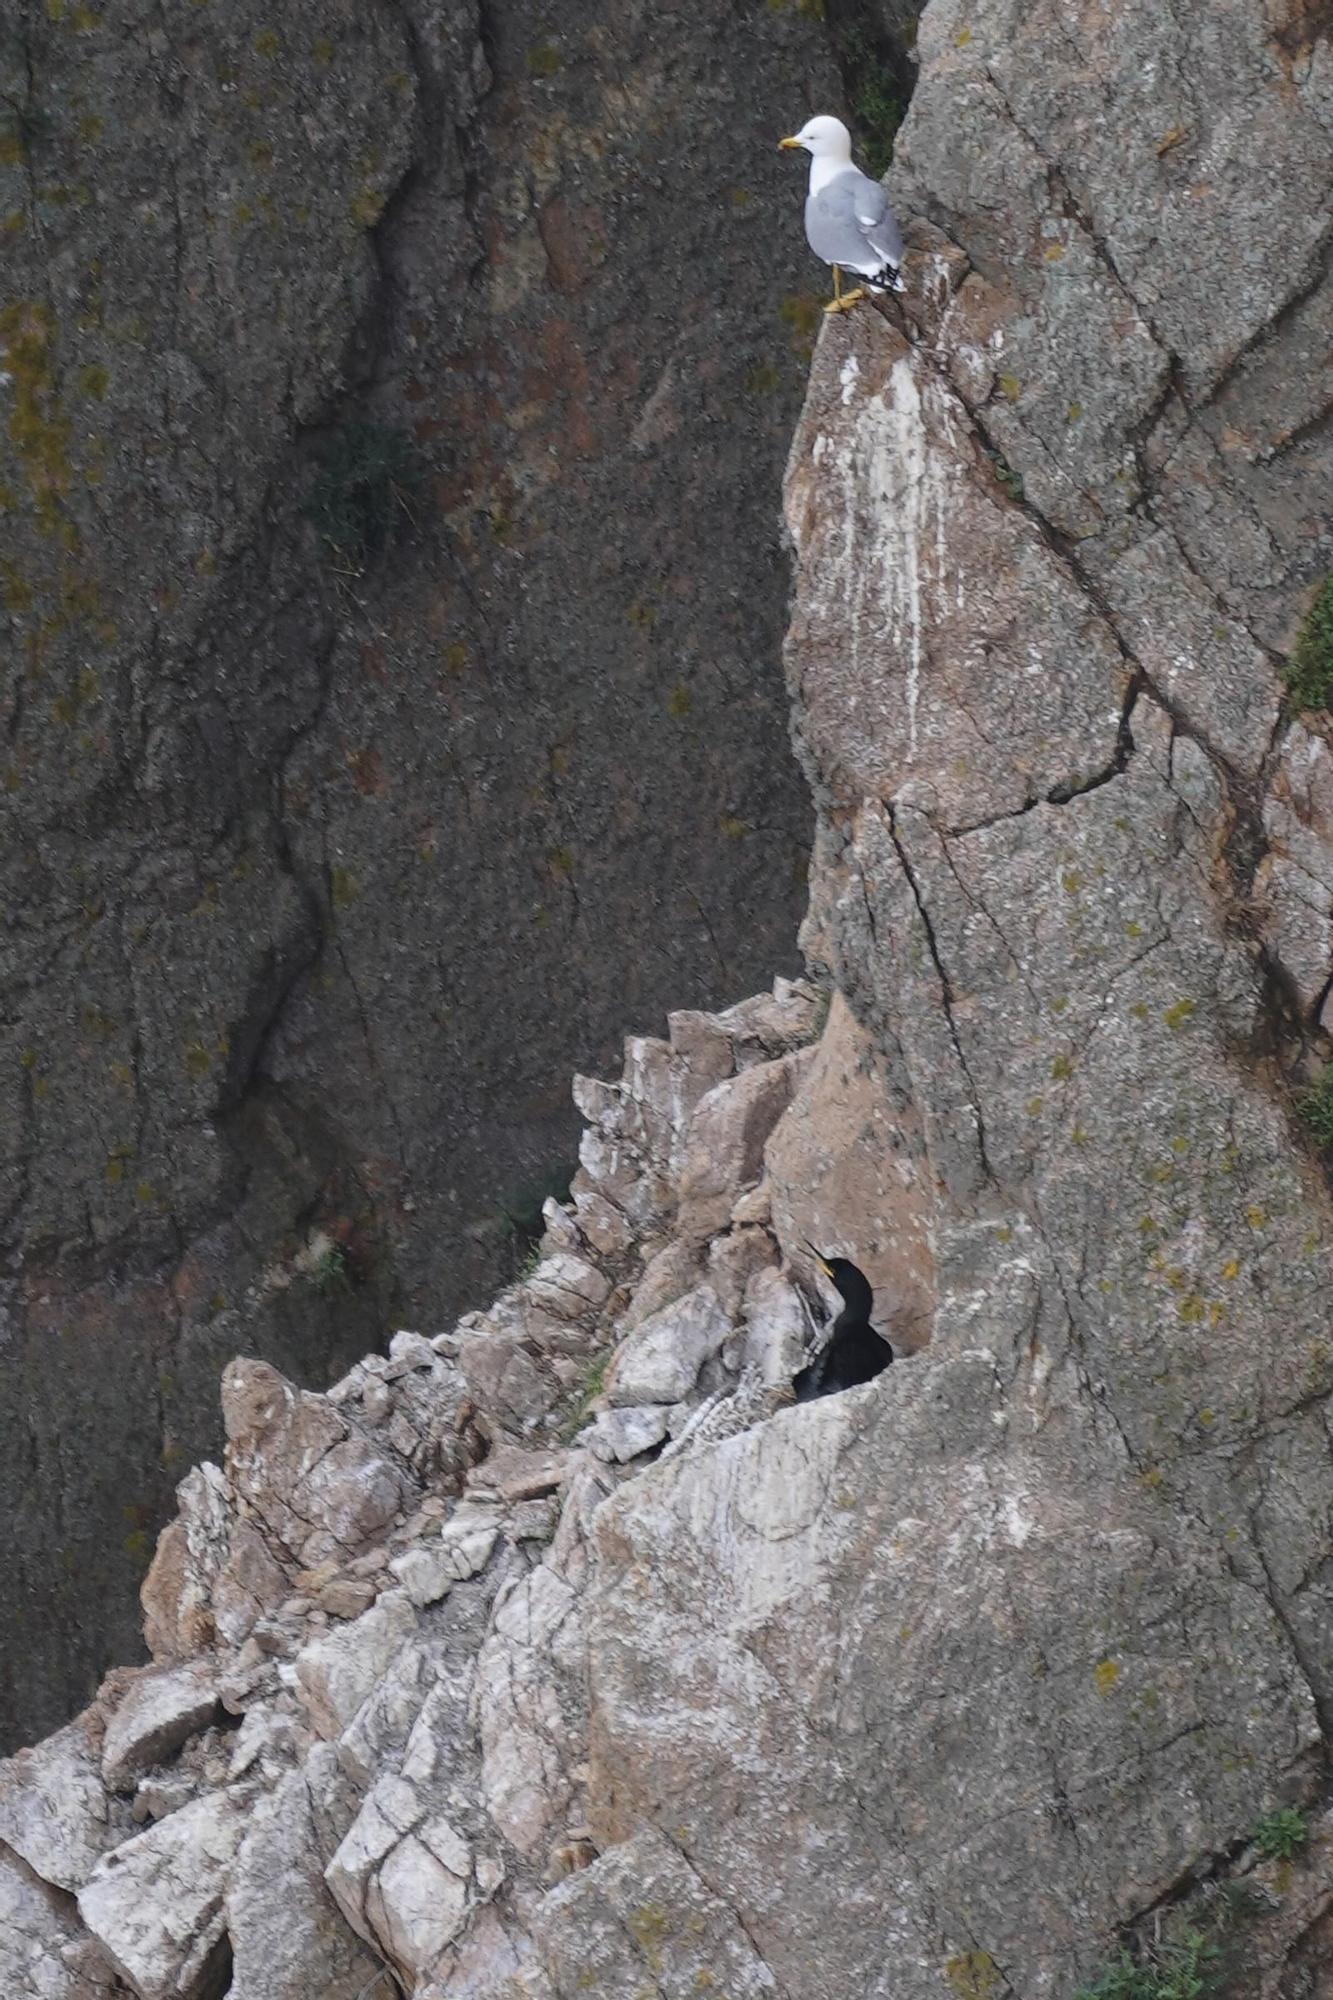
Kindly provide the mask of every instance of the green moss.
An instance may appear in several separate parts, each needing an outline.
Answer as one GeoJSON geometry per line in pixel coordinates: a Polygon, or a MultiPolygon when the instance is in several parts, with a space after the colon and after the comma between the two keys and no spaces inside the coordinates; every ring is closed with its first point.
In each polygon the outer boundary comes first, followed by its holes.
{"type": "Polygon", "coordinates": [[[1304,622],[1284,671],[1291,706],[1298,711],[1327,709],[1333,699],[1333,575],[1321,587],[1304,622]]]}
{"type": "Polygon", "coordinates": [[[842,64],[848,77],[849,97],[853,125],[868,171],[880,178],[892,164],[894,143],[907,107],[907,93],[885,48],[874,44],[859,24],[846,31],[841,39],[842,64]]]}
{"type": "Polygon", "coordinates": [[[1298,1105],[1300,1115],[1322,1147],[1333,1147],[1333,1063],[1326,1065],[1314,1083],[1299,1096],[1298,1105]]]}
{"type": "Polygon", "coordinates": [[[1261,1818],[1254,1830],[1253,1839],[1260,1852],[1269,1859],[1290,1860],[1308,1841],[1310,1829],[1306,1815],[1297,1808],[1284,1808],[1272,1811],[1261,1818]]]}

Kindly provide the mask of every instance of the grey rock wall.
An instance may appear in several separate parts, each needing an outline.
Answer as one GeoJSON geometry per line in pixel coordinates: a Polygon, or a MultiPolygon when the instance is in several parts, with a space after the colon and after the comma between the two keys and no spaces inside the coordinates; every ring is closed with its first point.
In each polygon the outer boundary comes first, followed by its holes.
{"type": "Polygon", "coordinates": [[[53,1727],[134,1644],[133,1592],[182,1469],[214,1443],[216,1374],[241,1343],[320,1383],[373,1343],[391,1310],[436,1320],[485,1295],[516,1261],[512,1231],[574,1160],[566,1075],[662,1006],[734,995],[790,956],[806,865],[808,806],[789,754],[777,663],[787,577],[777,540],[779,470],[805,375],[815,278],[796,239],[777,257],[769,217],[793,192],[772,139],[837,87],[821,26],[802,9],[503,5],[147,8],[18,0],[0,27],[0,446],[4,945],[0,1508],[8,1557],[0,1608],[0,1742],[53,1727]],[[394,479],[371,492],[377,453],[394,479]]]}

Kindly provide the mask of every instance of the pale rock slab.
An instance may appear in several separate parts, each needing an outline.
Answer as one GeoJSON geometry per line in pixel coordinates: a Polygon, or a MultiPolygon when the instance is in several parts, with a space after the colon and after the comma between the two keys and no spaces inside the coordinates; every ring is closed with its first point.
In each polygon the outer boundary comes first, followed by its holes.
{"type": "Polygon", "coordinates": [[[386,1591],[369,1611],[350,1623],[342,1623],[312,1640],[298,1655],[295,1664],[296,1689],[315,1729],[327,1739],[337,1738],[350,1723],[365,1700],[379,1686],[391,1661],[416,1629],[416,1614],[405,1590],[386,1591]]]}
{"type": "Polygon", "coordinates": [[[0,1845],[0,1988],[9,2000],[110,2000],[113,1976],[104,1961],[99,1968],[92,1952],[81,1949],[81,1925],[63,1898],[16,1856],[0,1845]]]}
{"type": "Polygon", "coordinates": [[[618,1351],[606,1374],[605,1393],[612,1407],[679,1402],[690,1393],[705,1361],[720,1349],[732,1325],[712,1284],[704,1283],[641,1323],[618,1351]]]}
{"type": "Polygon", "coordinates": [[[492,1821],[520,1852],[531,1857],[543,1851],[550,1831],[562,1821],[575,1794],[587,1723],[583,1671],[584,1655],[583,1606],[576,1589],[545,1562],[497,1598],[492,1627],[479,1655],[475,1699],[482,1750],[482,1794],[492,1821]]]}
{"type": "Polygon", "coordinates": [[[380,1965],[348,1926],[323,1880],[323,1862],[305,1774],[293,1771],[253,1808],[228,1883],[225,1920],[235,1953],[228,2000],[324,2000],[358,2000],[380,1965]]]}
{"type": "Polygon", "coordinates": [[[208,1664],[196,1663],[189,1666],[147,1672],[134,1681],[110,1717],[104,1737],[101,1768],[104,1781],[111,1791],[132,1791],[139,1774],[151,1766],[167,1761],[188,1739],[212,1720],[218,1703],[217,1681],[208,1664]]]}
{"type": "Polygon", "coordinates": [[[124,1810],[108,1797],[100,1776],[100,1719],[90,1710],[53,1736],[0,1764],[0,1841],[7,1843],[38,1876],[66,1891],[77,1891],[88,1878],[102,1854],[117,1844],[129,1827],[124,1810]]]}
{"type": "Polygon", "coordinates": [[[533,1912],[533,1930],[540,1951],[563,1996],[571,1968],[578,1967],[578,1991],[593,2000],[623,2000],[630,1994],[677,1995],[723,1993],[737,2000],[770,2000],[779,1990],[772,1971],[758,1955],[726,1903],[710,1892],[682,1854],[666,1840],[647,1830],[606,1853],[550,1892],[533,1912]]]}
{"type": "Polygon", "coordinates": [[[414,1489],[400,1467],[352,1429],[327,1399],[295,1388],[267,1363],[240,1359],[230,1365],[223,1377],[223,1410],[228,1436],[228,1469],[234,1489],[246,1498],[269,1532],[302,1564],[309,1567],[330,1556],[356,1552],[390,1523],[414,1489]]]}
{"type": "Polygon", "coordinates": [[[761,1176],[764,1144],[788,1104],[811,1054],[802,1050],[774,1062],[762,1062],[715,1086],[693,1107],[679,1183],[679,1228],[686,1241],[704,1241],[724,1225],[739,1194],[761,1176]]]}
{"type": "Polygon", "coordinates": [[[243,1834],[244,1813],[225,1792],[198,1799],[104,1857],[78,1895],[79,1913],[113,1965],[144,2000],[191,2000],[208,1992],[225,1929],[223,1904],[229,1873],[243,1834]]]}

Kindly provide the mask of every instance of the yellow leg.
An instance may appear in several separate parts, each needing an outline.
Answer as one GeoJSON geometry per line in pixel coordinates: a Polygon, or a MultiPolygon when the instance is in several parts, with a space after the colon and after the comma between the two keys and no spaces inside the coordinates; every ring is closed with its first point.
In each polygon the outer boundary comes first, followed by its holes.
{"type": "Polygon", "coordinates": [[[824,307],[825,313],[834,314],[849,310],[864,297],[864,288],[858,288],[844,294],[841,289],[841,269],[834,263],[833,268],[834,298],[824,307]]]}

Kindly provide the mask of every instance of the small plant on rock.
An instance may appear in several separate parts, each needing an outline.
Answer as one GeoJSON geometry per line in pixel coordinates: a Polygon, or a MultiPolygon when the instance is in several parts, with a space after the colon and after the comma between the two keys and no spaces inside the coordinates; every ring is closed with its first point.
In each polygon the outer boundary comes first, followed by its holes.
{"type": "Polygon", "coordinates": [[[389,547],[411,515],[411,498],[422,482],[424,467],[410,436],[400,429],[368,422],[346,424],[325,439],[318,454],[316,470],[303,509],[336,558],[359,573],[389,547]]]}
{"type": "Polygon", "coordinates": [[[1308,1840],[1310,1828],[1306,1815],[1298,1808],[1281,1808],[1264,1815],[1256,1825],[1253,1835],[1254,1843],[1266,1858],[1285,1861],[1291,1859],[1308,1840]]]}
{"type": "Polygon", "coordinates": [[[1333,1147],[1333,1064],[1327,1064],[1313,1084],[1299,1095],[1298,1104],[1300,1115],[1322,1147],[1333,1147]]]}
{"type": "Polygon", "coordinates": [[[1291,706],[1298,711],[1326,709],[1333,703],[1333,575],[1323,584],[1304,622],[1284,671],[1291,706]]]}
{"type": "Polygon", "coordinates": [[[338,1244],[330,1244],[320,1252],[313,1265],[311,1274],[313,1282],[319,1290],[327,1295],[351,1289],[347,1254],[338,1244]]]}
{"type": "Polygon", "coordinates": [[[1219,1947],[1203,1931],[1187,1928],[1171,1941],[1153,1945],[1138,1961],[1123,1953],[1089,1985],[1081,1988],[1074,2000],[1200,2000],[1215,1989],[1221,1971],[1219,1947]]]}

